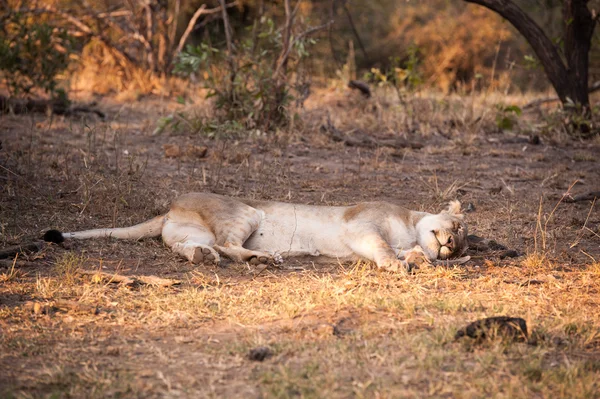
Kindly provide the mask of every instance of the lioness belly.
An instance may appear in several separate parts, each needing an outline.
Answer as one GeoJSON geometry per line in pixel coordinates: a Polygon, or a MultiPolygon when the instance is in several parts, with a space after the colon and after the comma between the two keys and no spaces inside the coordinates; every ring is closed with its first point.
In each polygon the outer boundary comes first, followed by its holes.
{"type": "Polygon", "coordinates": [[[317,256],[321,255],[342,258],[350,258],[353,254],[352,250],[343,242],[343,219],[344,207],[328,207],[297,205],[293,204],[264,202],[251,204],[254,208],[262,210],[265,214],[258,228],[244,244],[245,248],[259,251],[276,252],[285,257],[307,255],[317,256]]]}

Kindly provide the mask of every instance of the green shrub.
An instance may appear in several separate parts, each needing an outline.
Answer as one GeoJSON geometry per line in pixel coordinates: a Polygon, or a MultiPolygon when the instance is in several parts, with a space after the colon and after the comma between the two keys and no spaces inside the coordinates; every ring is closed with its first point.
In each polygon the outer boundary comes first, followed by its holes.
{"type": "Polygon", "coordinates": [[[278,63],[282,55],[283,42],[281,30],[276,27],[272,19],[263,17],[252,26],[247,29],[248,33],[243,39],[235,43],[235,50],[230,54],[204,43],[197,46],[189,46],[179,55],[175,67],[175,72],[184,75],[198,73],[209,90],[207,98],[214,97],[217,110],[217,118],[223,121],[235,121],[248,128],[257,128],[268,130],[287,124],[290,118],[289,107],[293,99],[301,101],[308,94],[301,61],[308,56],[307,48],[316,42],[308,38],[293,39],[286,68],[278,68],[278,63]]]}
{"type": "Polygon", "coordinates": [[[12,97],[27,95],[35,88],[42,89],[54,97],[59,96],[64,97],[64,91],[57,90],[57,76],[68,67],[73,48],[73,38],[67,33],[66,29],[56,27],[44,22],[31,22],[27,15],[19,13],[11,13],[0,17],[0,69],[9,92],[12,97]]]}

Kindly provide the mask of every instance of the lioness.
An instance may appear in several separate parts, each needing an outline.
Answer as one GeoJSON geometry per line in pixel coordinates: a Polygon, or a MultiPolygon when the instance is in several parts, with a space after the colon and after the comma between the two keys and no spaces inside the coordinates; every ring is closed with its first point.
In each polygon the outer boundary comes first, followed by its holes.
{"type": "Polygon", "coordinates": [[[422,261],[430,262],[436,259],[450,259],[462,255],[467,248],[467,227],[460,212],[460,203],[456,201],[451,202],[449,208],[438,214],[412,211],[388,202],[366,202],[351,206],[313,206],[267,201],[237,199],[209,193],[188,193],[174,200],[168,213],[131,227],[107,229],[99,229],[67,233],[51,230],[43,236],[47,241],[60,242],[65,239],[84,239],[100,237],[113,237],[121,239],[138,239],[162,236],[163,241],[176,252],[194,263],[209,262],[218,263],[222,255],[239,262],[270,263],[281,263],[284,257],[308,255],[317,256],[321,255],[341,259],[367,259],[375,262],[378,267],[394,271],[422,261]]]}

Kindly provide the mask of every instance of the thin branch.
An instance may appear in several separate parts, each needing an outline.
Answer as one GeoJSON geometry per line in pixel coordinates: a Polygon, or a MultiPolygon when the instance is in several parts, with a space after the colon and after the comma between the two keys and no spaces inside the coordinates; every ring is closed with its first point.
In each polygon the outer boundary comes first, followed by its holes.
{"type": "Polygon", "coordinates": [[[201,15],[205,13],[206,4],[202,4],[196,11],[189,22],[186,29],[183,34],[180,40],[176,50],[176,54],[179,54],[182,50],[188,37],[193,30],[197,20],[201,15]]]}
{"type": "Polygon", "coordinates": [[[131,36],[133,40],[139,41],[144,47],[148,53],[149,55],[149,61],[148,59],[151,69],[154,61],[151,62],[152,56],[152,47],[151,45],[145,37],[138,32],[134,32],[131,36]]]}
{"type": "MultiPolygon", "coordinates": [[[[95,35],[93,31],[90,27],[86,25],[80,20],[67,13],[54,8],[49,5],[47,5],[39,9],[39,11],[51,13],[56,14],[62,17],[76,27],[81,31],[90,35],[95,35]]],[[[36,10],[30,10],[34,12],[38,10],[36,10]]]]}
{"type": "Polygon", "coordinates": [[[353,21],[353,19],[349,9],[348,8],[346,3],[344,1],[343,6],[343,8],[346,14],[352,30],[356,38],[367,63],[370,63],[368,55],[365,47],[363,43],[356,27],[353,21]]]}
{"type": "MultiPolygon", "coordinates": [[[[181,0],[175,0],[175,9],[171,17],[172,17],[171,25],[169,31],[168,35],[169,45],[171,46],[174,44],[177,31],[178,23],[179,18],[178,18],[180,10],[181,2],[181,0]]],[[[169,51],[173,50],[170,46],[169,51]]]]}
{"type": "Polygon", "coordinates": [[[77,29],[84,35],[94,38],[98,40],[108,47],[112,49],[129,62],[135,63],[131,56],[127,54],[127,52],[116,45],[100,33],[97,33],[91,28],[79,19],[74,17],[66,12],[57,9],[49,5],[47,5],[40,8],[25,9],[21,9],[20,12],[34,14],[40,14],[45,13],[58,15],[63,18],[77,29]]]}
{"type": "Polygon", "coordinates": [[[120,11],[105,12],[99,13],[95,16],[98,18],[114,18],[126,16],[131,16],[132,12],[128,10],[118,10],[120,11]]]}
{"type": "Polygon", "coordinates": [[[222,16],[226,37],[228,54],[227,52],[227,59],[229,66],[230,71],[229,72],[230,87],[229,94],[229,100],[233,104],[236,100],[235,80],[237,75],[236,61],[234,61],[233,54],[234,47],[233,47],[231,27],[230,25],[229,18],[226,7],[225,0],[219,0],[221,7],[222,16]]]}
{"type": "Polygon", "coordinates": [[[232,33],[228,15],[226,8],[225,0],[219,0],[221,7],[223,21],[226,38],[228,53],[230,58],[232,57],[233,53],[232,33]]]}
{"type": "Polygon", "coordinates": [[[318,26],[312,27],[303,32],[295,38],[291,44],[287,49],[282,59],[279,63],[274,73],[274,76],[277,76],[282,66],[284,60],[286,60],[289,54],[295,43],[307,36],[318,31],[328,27],[335,21],[331,20],[326,23],[318,26]]]}
{"type": "MultiPolygon", "coordinates": [[[[331,53],[333,57],[335,62],[337,63],[338,67],[342,67],[343,63],[338,57],[337,53],[335,50],[333,39],[333,24],[330,24],[328,31],[328,36],[330,47],[331,53]]],[[[335,13],[335,8],[336,0],[331,0],[330,11],[330,21],[334,21],[335,13]]]]}
{"type": "Polygon", "coordinates": [[[146,11],[146,42],[148,45],[144,44],[146,48],[147,52],[147,56],[149,68],[154,72],[155,70],[155,64],[154,55],[152,47],[149,43],[152,41],[154,28],[153,25],[153,17],[152,10],[149,3],[146,3],[141,0],[138,2],[143,6],[146,11]]]}
{"type": "MultiPolygon", "coordinates": [[[[290,0],[284,0],[284,5],[286,21],[283,31],[283,44],[282,49],[277,66],[276,71],[274,76],[278,77],[278,72],[280,69],[285,77],[287,66],[287,62],[288,58],[287,55],[289,52],[291,47],[292,33],[293,21],[293,17],[290,5],[290,0]]],[[[298,0],[296,7],[300,4],[301,0],[298,0]]]]}

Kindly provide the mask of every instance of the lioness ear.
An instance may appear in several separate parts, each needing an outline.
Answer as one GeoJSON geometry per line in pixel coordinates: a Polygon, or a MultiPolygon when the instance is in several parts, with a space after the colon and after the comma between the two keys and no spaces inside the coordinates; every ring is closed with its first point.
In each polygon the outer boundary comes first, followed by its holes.
{"type": "Polygon", "coordinates": [[[461,208],[461,204],[458,200],[454,200],[449,203],[449,205],[448,209],[444,212],[455,216],[459,218],[463,218],[463,214],[460,213],[461,208]]]}

